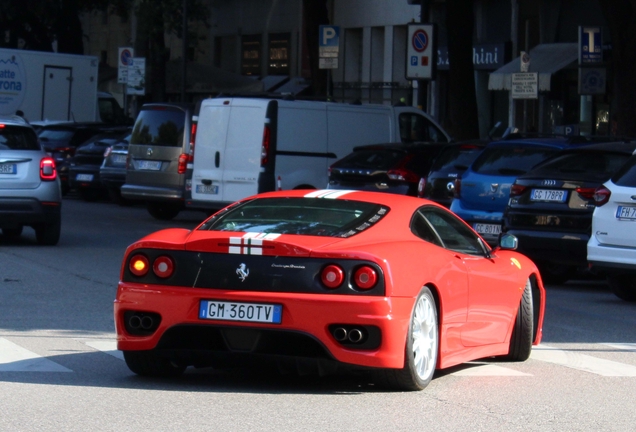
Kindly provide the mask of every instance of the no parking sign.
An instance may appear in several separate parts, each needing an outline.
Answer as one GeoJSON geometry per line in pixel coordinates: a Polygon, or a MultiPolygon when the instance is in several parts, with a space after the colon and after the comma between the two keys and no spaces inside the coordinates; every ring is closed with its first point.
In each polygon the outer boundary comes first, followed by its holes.
{"type": "Polygon", "coordinates": [[[435,70],[435,53],[434,24],[409,24],[408,28],[406,66],[406,78],[411,80],[415,79],[420,80],[433,79],[435,70]]]}

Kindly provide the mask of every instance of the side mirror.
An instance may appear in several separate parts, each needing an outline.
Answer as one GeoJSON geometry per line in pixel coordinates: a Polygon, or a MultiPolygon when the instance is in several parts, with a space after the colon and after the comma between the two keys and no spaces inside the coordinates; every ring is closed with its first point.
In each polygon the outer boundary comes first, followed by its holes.
{"type": "Polygon", "coordinates": [[[518,241],[517,237],[511,234],[502,234],[499,240],[499,245],[502,250],[516,250],[518,246],[518,241]]]}

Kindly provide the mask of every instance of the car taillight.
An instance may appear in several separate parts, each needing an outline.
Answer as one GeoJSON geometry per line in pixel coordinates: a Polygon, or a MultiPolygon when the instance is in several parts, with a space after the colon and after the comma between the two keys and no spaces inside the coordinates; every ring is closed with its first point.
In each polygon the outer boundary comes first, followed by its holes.
{"type": "Polygon", "coordinates": [[[387,176],[393,180],[406,181],[414,183],[414,182],[418,182],[418,175],[412,171],[402,168],[391,170],[387,171],[387,176]]]}
{"type": "Polygon", "coordinates": [[[161,256],[154,260],[153,267],[153,271],[155,275],[161,278],[168,278],[173,274],[174,270],[174,262],[170,257],[166,256],[161,256]]]}
{"type": "Polygon", "coordinates": [[[54,181],[57,177],[57,172],[55,162],[53,158],[49,157],[41,158],[40,165],[40,176],[41,180],[46,181],[54,181]]]}
{"type": "Polygon", "coordinates": [[[265,166],[269,159],[270,146],[271,132],[269,126],[265,124],[263,132],[263,136],[261,152],[261,166],[265,166]]]}
{"type": "Polygon", "coordinates": [[[108,146],[110,147],[107,147],[104,153],[103,157],[106,158],[109,156],[112,151],[112,146],[108,146]]]}
{"type": "Polygon", "coordinates": [[[327,265],[322,271],[321,276],[321,280],[324,285],[328,288],[334,289],[340,286],[344,280],[344,272],[339,266],[335,265],[327,265]]]}
{"type": "Polygon", "coordinates": [[[129,262],[129,269],[132,274],[139,277],[145,276],[148,272],[149,268],[149,263],[147,258],[144,255],[138,254],[132,257],[129,262]]]}
{"type": "Polygon", "coordinates": [[[417,196],[421,198],[424,198],[424,194],[426,185],[426,178],[422,177],[419,182],[418,185],[417,196]]]}
{"type": "Polygon", "coordinates": [[[453,194],[454,198],[460,198],[461,194],[461,179],[457,178],[454,182],[453,194]]]}
{"type": "Polygon", "coordinates": [[[583,198],[588,199],[594,199],[595,194],[596,192],[596,188],[588,188],[578,187],[580,188],[576,188],[576,192],[583,198]]]}
{"type": "Polygon", "coordinates": [[[190,142],[190,146],[188,158],[188,162],[192,163],[194,160],[194,153],[196,137],[197,127],[197,123],[198,117],[194,116],[196,117],[193,117],[193,121],[191,129],[190,142]]]}
{"type": "Polygon", "coordinates": [[[609,201],[611,195],[611,191],[603,186],[601,186],[595,190],[593,197],[595,204],[599,207],[605,204],[609,201]]]}
{"type": "Polygon", "coordinates": [[[526,186],[520,185],[515,183],[511,185],[510,194],[510,196],[519,196],[523,194],[527,188],[526,186]]]}
{"type": "Polygon", "coordinates": [[[187,168],[187,164],[189,159],[189,155],[184,153],[179,156],[178,161],[178,174],[183,174],[186,172],[187,168]]]}
{"type": "Polygon", "coordinates": [[[361,266],[354,274],[354,283],[358,288],[363,289],[370,289],[374,287],[377,281],[377,274],[375,270],[371,267],[367,266],[361,266]]]}

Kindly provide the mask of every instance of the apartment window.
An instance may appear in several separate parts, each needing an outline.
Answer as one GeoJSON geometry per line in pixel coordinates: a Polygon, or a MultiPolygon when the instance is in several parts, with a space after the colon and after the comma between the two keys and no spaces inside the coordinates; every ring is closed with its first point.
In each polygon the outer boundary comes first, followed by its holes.
{"type": "Polygon", "coordinates": [[[241,50],[241,73],[244,75],[260,75],[261,47],[261,35],[249,35],[247,36],[242,36],[241,43],[242,43],[241,50]]]}
{"type": "Polygon", "coordinates": [[[289,75],[290,71],[289,59],[290,47],[290,33],[283,33],[279,34],[269,34],[269,50],[268,75],[289,75]]]}

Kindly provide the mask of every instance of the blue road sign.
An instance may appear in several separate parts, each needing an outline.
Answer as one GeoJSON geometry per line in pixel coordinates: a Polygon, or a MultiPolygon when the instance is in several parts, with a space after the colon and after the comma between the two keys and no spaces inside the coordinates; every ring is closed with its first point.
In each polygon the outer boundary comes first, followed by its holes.
{"type": "Polygon", "coordinates": [[[338,26],[321,25],[319,28],[319,47],[339,47],[339,34],[340,30],[338,26]]]}
{"type": "Polygon", "coordinates": [[[602,35],[600,27],[579,26],[579,64],[601,63],[603,61],[602,42],[602,35]]]}

